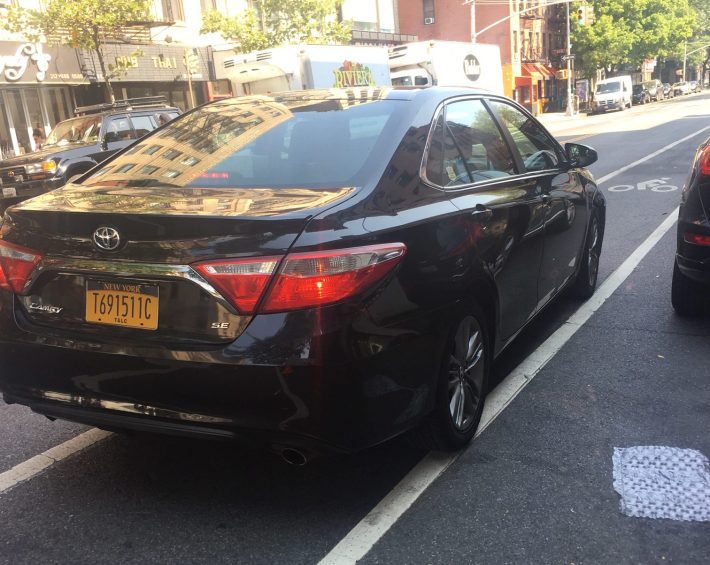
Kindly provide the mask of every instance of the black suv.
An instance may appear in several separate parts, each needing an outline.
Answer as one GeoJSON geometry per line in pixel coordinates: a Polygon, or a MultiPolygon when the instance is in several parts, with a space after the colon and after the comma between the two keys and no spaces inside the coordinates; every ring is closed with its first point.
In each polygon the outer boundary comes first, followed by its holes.
{"type": "Polygon", "coordinates": [[[60,187],[67,183],[69,179],[90,169],[116,152],[180,114],[180,109],[168,106],[165,98],[160,96],[121,100],[111,104],[101,104],[75,108],[75,117],[57,124],[38,151],[0,161],[0,212],[16,203],[60,187]]]}

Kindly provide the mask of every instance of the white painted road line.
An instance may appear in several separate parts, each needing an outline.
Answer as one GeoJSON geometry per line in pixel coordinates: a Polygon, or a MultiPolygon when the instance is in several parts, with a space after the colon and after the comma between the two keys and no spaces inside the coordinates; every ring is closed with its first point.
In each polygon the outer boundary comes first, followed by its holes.
{"type": "Polygon", "coordinates": [[[705,127],[662,148],[642,158],[597,179],[597,184],[600,184],[630,169],[655,157],[663,153],[669,149],[702,133],[710,129],[710,125],[705,127]]]}
{"type": "Polygon", "coordinates": [[[104,439],[112,434],[106,431],[93,428],[59,445],[49,449],[40,454],[33,457],[0,474],[0,494],[25,481],[31,479],[54,464],[75,454],[104,439]]]}
{"type": "MultiPolygon", "coordinates": [[[[647,254],[675,223],[678,213],[676,208],[648,237],[602,284],[591,298],[578,308],[570,318],[506,377],[487,397],[480,425],[476,435],[480,435],[503,411],[523,389],[619,287],[628,277],[647,254]]],[[[385,534],[422,494],[463,452],[453,454],[430,452],[323,558],[318,565],[351,565],[364,557],[381,537],[385,534]]]]}

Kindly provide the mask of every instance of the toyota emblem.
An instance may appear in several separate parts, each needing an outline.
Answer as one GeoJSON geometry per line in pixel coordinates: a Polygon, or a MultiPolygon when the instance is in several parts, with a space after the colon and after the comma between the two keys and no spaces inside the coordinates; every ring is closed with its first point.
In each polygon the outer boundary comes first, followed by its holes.
{"type": "Polygon", "coordinates": [[[121,242],[120,236],[117,230],[110,227],[103,226],[96,229],[93,236],[93,240],[95,244],[99,249],[107,251],[112,251],[117,249],[121,242]]]}

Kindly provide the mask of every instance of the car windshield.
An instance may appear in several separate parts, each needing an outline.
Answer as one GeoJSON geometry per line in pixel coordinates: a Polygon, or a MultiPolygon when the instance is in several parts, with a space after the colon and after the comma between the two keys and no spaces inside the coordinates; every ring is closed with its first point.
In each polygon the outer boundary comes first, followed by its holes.
{"type": "Polygon", "coordinates": [[[101,116],[89,116],[71,119],[58,123],[48,136],[44,145],[45,147],[57,145],[61,146],[72,143],[96,142],[99,138],[100,129],[102,121],[101,116]]]}
{"type": "Polygon", "coordinates": [[[321,188],[337,186],[356,186],[371,169],[371,161],[393,152],[405,131],[398,128],[406,102],[394,100],[306,99],[296,97],[279,101],[267,98],[231,99],[208,105],[173,121],[162,130],[142,139],[140,143],[123,153],[84,182],[90,186],[167,186],[214,188],[261,187],[300,187],[321,188]]]}
{"type": "Polygon", "coordinates": [[[633,93],[636,94],[640,93],[643,91],[644,87],[643,85],[637,84],[638,85],[633,85],[632,90],[633,93]]]}
{"type": "Polygon", "coordinates": [[[86,116],[88,117],[76,118],[58,123],[47,137],[44,146],[47,147],[53,145],[66,145],[70,143],[90,143],[98,141],[101,127],[101,116],[86,116]]]}
{"type": "Polygon", "coordinates": [[[596,88],[596,93],[600,94],[609,93],[620,92],[620,82],[612,82],[610,83],[606,83],[598,84],[596,88]]]}

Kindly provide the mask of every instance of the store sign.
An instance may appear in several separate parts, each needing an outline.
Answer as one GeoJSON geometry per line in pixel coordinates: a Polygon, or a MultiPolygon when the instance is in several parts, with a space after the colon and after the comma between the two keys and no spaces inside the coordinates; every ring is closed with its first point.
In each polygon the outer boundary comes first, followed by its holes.
{"type": "Polygon", "coordinates": [[[77,51],[66,46],[29,42],[10,42],[0,41],[0,85],[5,84],[21,85],[40,84],[84,84],[88,82],[80,66],[77,51]]]}
{"type": "Polygon", "coordinates": [[[374,86],[376,85],[371,69],[359,63],[351,61],[344,61],[343,66],[333,71],[335,76],[335,80],[334,87],[339,88],[351,87],[374,86]]]}
{"type": "Polygon", "coordinates": [[[16,82],[22,79],[30,64],[35,68],[35,77],[38,82],[42,82],[46,79],[46,74],[49,68],[50,61],[52,57],[49,53],[44,53],[42,43],[25,43],[18,47],[13,55],[0,55],[0,74],[4,75],[5,79],[10,82],[16,82]]]}
{"type": "MultiPolygon", "coordinates": [[[[188,70],[185,61],[185,47],[162,45],[129,45],[109,44],[104,47],[104,55],[113,67],[121,70],[112,78],[112,82],[170,82],[187,80],[188,70]]],[[[207,63],[209,57],[205,49],[197,48],[194,58],[192,78],[196,80],[206,80],[209,75],[209,69],[207,63]]],[[[84,64],[92,81],[103,81],[101,66],[95,53],[90,51],[84,51],[84,64]]]]}
{"type": "Polygon", "coordinates": [[[463,64],[463,71],[465,75],[469,80],[473,82],[477,81],[480,77],[481,73],[481,66],[479,60],[472,54],[470,54],[465,57],[463,64]]]}

